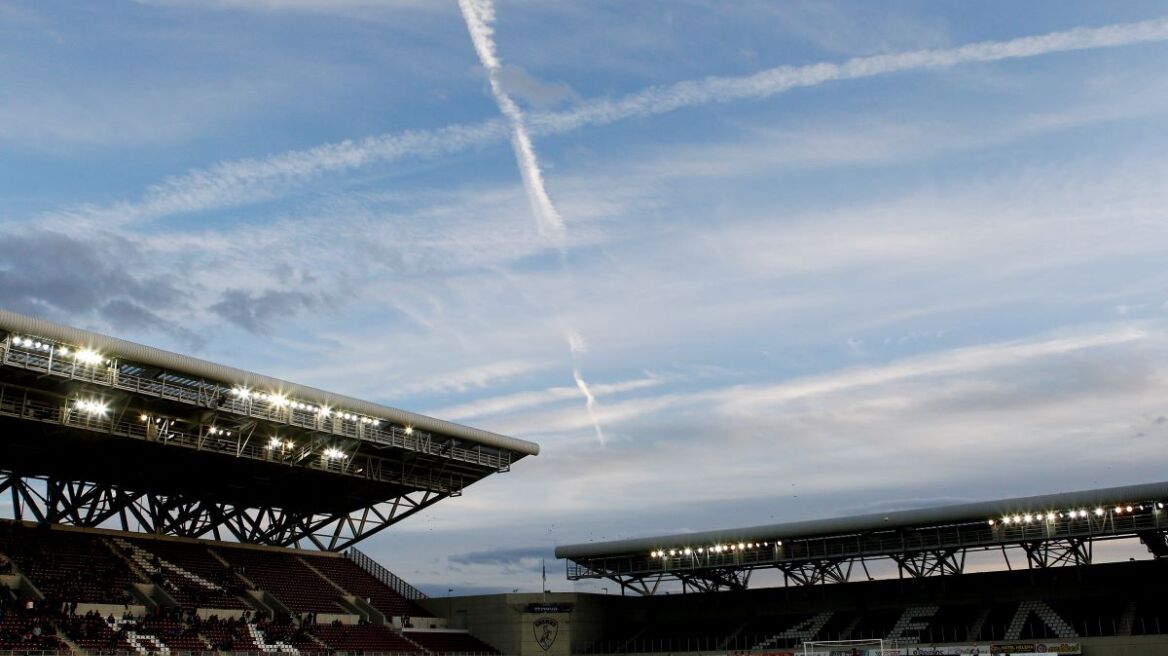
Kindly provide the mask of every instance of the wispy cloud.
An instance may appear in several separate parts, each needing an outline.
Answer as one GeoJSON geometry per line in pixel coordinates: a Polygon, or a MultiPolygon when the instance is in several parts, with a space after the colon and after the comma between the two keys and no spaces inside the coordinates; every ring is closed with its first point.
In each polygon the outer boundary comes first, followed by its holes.
{"type": "MultiPolygon", "coordinates": [[[[588,126],[600,126],[632,118],[658,115],[697,105],[766,98],[797,88],[912,71],[941,69],[976,62],[990,62],[1101,48],[1120,47],[1168,40],[1168,19],[1161,19],[1091,28],[1084,27],[1003,41],[988,41],[947,49],[937,49],[853,58],[842,63],[824,62],[810,65],[773,67],[748,76],[704,78],[651,88],[617,99],[595,99],[580,103],[574,110],[526,115],[524,124],[532,134],[562,134],[588,126]]],[[[110,223],[146,220],[162,216],[248,204],[276,197],[284,190],[328,174],[408,157],[433,157],[495,143],[514,134],[513,126],[499,119],[470,124],[373,136],[355,141],[344,141],[262,158],[231,161],[170,178],[147,189],[142,199],[103,206],[81,206],[62,212],[59,218],[110,223]]],[[[517,142],[517,154],[524,151],[522,139],[517,142]]],[[[544,215],[550,227],[556,223],[549,215],[544,215]]]]}
{"type": "Polygon", "coordinates": [[[525,360],[509,360],[476,366],[432,376],[413,379],[410,383],[389,388],[388,393],[394,395],[409,395],[422,392],[439,393],[462,392],[472,389],[478,389],[510,379],[549,368],[547,363],[525,360]]]}
{"type": "MultiPolygon", "coordinates": [[[[539,390],[534,390],[477,400],[467,403],[431,410],[429,414],[453,420],[459,420],[509,414],[579,398],[579,391],[577,387],[558,386],[539,390]]],[[[590,386],[592,393],[599,398],[656,387],[667,381],[664,377],[655,376],[605,384],[594,384],[590,386]]]]}

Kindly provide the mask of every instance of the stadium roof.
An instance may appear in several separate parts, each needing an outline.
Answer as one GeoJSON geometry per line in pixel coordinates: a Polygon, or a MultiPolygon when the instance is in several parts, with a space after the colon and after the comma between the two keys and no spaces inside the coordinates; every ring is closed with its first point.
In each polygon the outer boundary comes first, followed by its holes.
{"type": "Polygon", "coordinates": [[[539,452],[537,444],[6,311],[0,309],[0,434],[0,493],[10,493],[12,518],[89,527],[137,526],[148,532],[285,546],[307,542],[321,549],[340,550],[495,473],[508,471],[514,462],[539,452]]]}
{"type": "Polygon", "coordinates": [[[352,410],[378,416],[402,424],[528,455],[538,455],[540,446],[533,442],[506,436],[310,387],[204,360],[163,350],[9,311],[0,308],[0,328],[11,333],[28,333],[94,349],[141,364],[176,370],[228,384],[254,389],[277,390],[285,394],[330,407],[343,406],[352,410]]]}
{"type": "MultiPolygon", "coordinates": [[[[676,578],[692,583],[705,582],[697,588],[744,587],[750,570],[775,566],[801,583],[843,582],[848,579],[841,566],[870,559],[887,558],[895,560],[904,572],[917,576],[961,572],[965,550],[1015,547],[1026,548],[1032,566],[1045,566],[1056,561],[1061,564],[1084,564],[1090,561],[1089,543],[1094,540],[1139,537],[1157,557],[1168,556],[1168,545],[1164,538],[1168,525],[1168,482],[1162,482],[845,517],[754,526],[556,547],[555,556],[570,560],[569,579],[610,578],[634,587],[650,577],[676,578]]],[[[650,587],[637,590],[651,594],[650,587]]]]}

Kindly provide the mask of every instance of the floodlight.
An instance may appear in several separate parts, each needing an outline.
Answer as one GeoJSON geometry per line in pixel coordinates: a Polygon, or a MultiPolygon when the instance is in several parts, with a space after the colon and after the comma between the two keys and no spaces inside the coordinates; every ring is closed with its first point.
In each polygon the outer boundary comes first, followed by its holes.
{"type": "Polygon", "coordinates": [[[405,434],[408,435],[412,435],[413,433],[413,427],[411,426],[406,426],[404,430],[405,434]]]}
{"type": "Polygon", "coordinates": [[[61,345],[57,350],[58,354],[63,355],[61,356],[66,356],[70,354],[70,349],[66,346],[61,345]]]}
{"type": "Polygon", "coordinates": [[[692,550],[688,547],[684,549],[684,555],[686,555],[688,556],[692,554],[692,550]]]}
{"type": "Polygon", "coordinates": [[[1126,512],[1133,512],[1133,507],[1130,505],[1129,505],[1125,507],[1126,512]]]}
{"type": "Polygon", "coordinates": [[[105,416],[108,412],[108,404],[97,400],[77,400],[74,405],[75,409],[90,415],[105,416]]]}
{"type": "Polygon", "coordinates": [[[1101,516],[1105,513],[1104,512],[1103,508],[1099,507],[1098,506],[1095,510],[1095,515],[1097,516],[1101,516]]]}
{"type": "Polygon", "coordinates": [[[988,521],[988,525],[990,526],[994,526],[995,522],[993,519],[989,519],[988,521]]]}
{"type": "Polygon", "coordinates": [[[15,336],[17,337],[13,337],[12,341],[13,345],[17,346],[21,346],[23,343],[23,338],[19,336],[15,336]]]}
{"type": "Polygon", "coordinates": [[[102,363],[103,359],[102,355],[92,349],[86,348],[78,351],[74,354],[75,360],[87,365],[93,365],[102,363]]]}

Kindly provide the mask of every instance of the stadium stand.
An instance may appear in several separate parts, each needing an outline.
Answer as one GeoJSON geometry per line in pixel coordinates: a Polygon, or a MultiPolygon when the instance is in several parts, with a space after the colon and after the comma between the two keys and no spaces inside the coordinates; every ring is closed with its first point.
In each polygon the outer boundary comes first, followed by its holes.
{"type": "Polygon", "coordinates": [[[10,522],[0,522],[0,549],[22,573],[37,582],[37,587],[51,603],[59,604],[64,600],[83,603],[126,604],[134,601],[128,585],[138,580],[126,564],[120,559],[100,540],[87,535],[30,528],[10,522]]]}
{"type": "Polygon", "coordinates": [[[398,653],[419,652],[423,651],[418,645],[408,640],[401,634],[385,626],[328,624],[313,627],[311,632],[331,648],[344,651],[398,653]]]}
{"type": "Polygon", "coordinates": [[[473,653],[486,654],[498,654],[497,650],[471,635],[465,631],[450,630],[446,631],[414,631],[406,630],[403,635],[408,639],[433,654],[469,654],[473,653]]]}
{"type": "Polygon", "coordinates": [[[375,577],[347,558],[330,557],[325,555],[314,555],[304,554],[300,557],[314,569],[336,586],[369,602],[376,609],[389,617],[421,617],[429,614],[425,610],[382,583],[375,577]]]}
{"type": "Polygon", "coordinates": [[[902,644],[918,644],[1052,640],[1162,634],[1168,627],[1168,604],[1162,598],[1162,582],[1168,580],[1168,561],[1151,560],[1052,569],[978,573],[922,579],[897,579],[813,587],[773,588],[620,599],[623,614],[644,619],[615,625],[585,650],[589,653],[647,653],[663,651],[794,649],[807,640],[896,639],[902,644]]]}
{"type": "Polygon", "coordinates": [[[5,596],[0,615],[0,650],[46,651],[79,649],[89,652],[155,653],[164,647],[172,652],[231,651],[261,652],[446,654],[496,652],[464,631],[412,631],[408,636],[389,625],[332,621],[315,623],[316,614],[346,615],[336,601],[346,595],[366,597],[387,616],[422,618],[428,613],[344,556],[166,538],[136,536],[109,531],[97,532],[39,527],[0,519],[0,573],[9,574],[14,585],[27,580],[29,595],[22,597],[11,587],[0,586],[5,596]],[[246,595],[248,589],[271,594],[294,613],[272,618],[265,609],[252,606],[246,595]],[[152,605],[133,604],[132,587],[152,585],[165,586],[166,596],[155,596],[152,605]],[[77,614],[77,602],[103,606],[77,614]],[[145,615],[130,611],[146,607],[145,615]]]}
{"type": "Polygon", "coordinates": [[[182,608],[199,608],[229,610],[251,608],[239,598],[244,594],[245,584],[233,573],[228,565],[213,556],[205,545],[167,540],[129,539],[117,538],[112,541],[123,556],[133,561],[150,576],[151,580],[163,586],[182,608]]]}
{"type": "Polygon", "coordinates": [[[222,557],[257,588],[269,592],[294,613],[312,612],[319,613],[343,613],[347,610],[336,602],[342,593],[304,564],[294,553],[271,550],[260,550],[219,546],[212,550],[222,557]]]}

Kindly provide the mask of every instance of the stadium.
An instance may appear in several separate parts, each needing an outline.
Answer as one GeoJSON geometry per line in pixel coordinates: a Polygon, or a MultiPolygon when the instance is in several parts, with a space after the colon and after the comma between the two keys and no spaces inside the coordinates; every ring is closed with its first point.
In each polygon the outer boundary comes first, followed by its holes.
{"type": "Polygon", "coordinates": [[[1168,482],[896,512],[558,547],[569,580],[608,580],[621,594],[546,593],[430,598],[357,549],[356,544],[496,473],[539,453],[539,445],[5,311],[0,312],[0,413],[5,435],[0,456],[0,486],[8,516],[0,526],[0,553],[4,599],[0,649],[11,654],[350,653],[377,654],[835,654],[1156,654],[1168,649],[1168,605],[1162,594],[1168,551],[1168,482]],[[1140,545],[1151,558],[1095,564],[1095,544],[1122,540],[1140,545]],[[1000,571],[966,571],[967,556],[1000,552],[1006,567],[1000,571]],[[781,585],[749,588],[755,572],[780,572],[781,585]],[[883,564],[895,576],[872,576],[883,564]]]}

